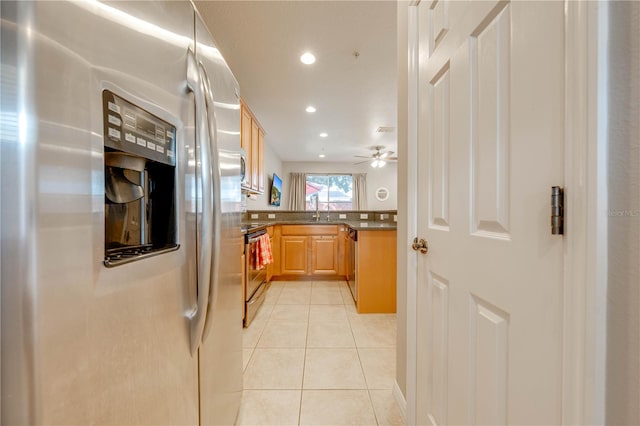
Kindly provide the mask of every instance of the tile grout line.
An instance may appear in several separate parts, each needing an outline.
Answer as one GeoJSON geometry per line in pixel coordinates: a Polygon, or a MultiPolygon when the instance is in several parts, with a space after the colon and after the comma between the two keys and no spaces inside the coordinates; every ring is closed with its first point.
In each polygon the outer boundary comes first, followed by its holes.
{"type": "MultiPolygon", "coordinates": [[[[347,310],[354,302],[350,299],[345,299],[343,292],[342,294],[343,287],[346,287],[346,283],[341,283],[337,288],[341,296],[342,304],[328,303],[319,303],[320,306],[342,306],[354,345],[364,380],[368,398],[374,417],[375,424],[380,425],[381,420],[376,410],[373,401],[372,390],[368,381],[361,356],[361,349],[369,349],[369,347],[360,347],[357,343],[355,334],[353,324],[359,322],[351,320],[359,318],[357,313],[354,314],[351,310],[347,310]]],[[[307,302],[302,304],[307,306],[305,343],[303,354],[302,375],[301,384],[299,385],[299,413],[297,419],[297,425],[301,425],[303,402],[303,396],[305,392],[304,385],[306,366],[306,356],[308,352],[310,341],[310,316],[313,299],[312,298],[315,281],[310,283],[310,297],[307,302]]],[[[277,307],[281,297],[286,287],[283,286],[279,288],[279,293],[271,310],[265,320],[265,326],[258,334],[255,346],[248,348],[251,352],[247,364],[247,368],[252,361],[259,343],[263,337],[268,323],[272,321],[275,309],[277,307]]],[[[356,389],[338,389],[333,388],[324,390],[331,391],[342,390],[351,391],[356,389]]],[[[280,391],[285,389],[259,389],[269,391],[280,391]]],[[[384,317],[385,322],[392,322],[392,318],[384,317]]],[[[341,349],[340,347],[327,347],[323,349],[341,349]]],[[[282,349],[292,350],[296,348],[283,348],[282,349]]],[[[378,347],[372,346],[371,349],[378,349],[378,347]]],[[[384,347],[384,349],[391,349],[391,347],[384,347]]],[[[326,287],[329,289],[334,287],[326,287]]],[[[346,347],[344,349],[351,349],[346,347]]]]}
{"type": "Polygon", "coordinates": [[[303,359],[303,363],[302,380],[301,384],[299,408],[298,423],[299,426],[301,425],[302,408],[302,404],[304,389],[304,380],[306,364],[306,358],[307,350],[309,335],[310,311],[313,282],[312,281],[309,301],[309,305],[308,303],[309,308],[307,312],[307,326],[305,338],[305,342],[303,359]]]}
{"type": "Polygon", "coordinates": [[[356,345],[356,349],[358,358],[367,389],[366,389],[371,408],[374,415],[374,418],[376,422],[376,426],[380,424],[373,402],[371,394],[367,377],[365,373],[364,368],[360,354],[360,348],[355,340],[355,335],[353,335],[353,330],[350,323],[349,323],[352,334],[356,345]]]}

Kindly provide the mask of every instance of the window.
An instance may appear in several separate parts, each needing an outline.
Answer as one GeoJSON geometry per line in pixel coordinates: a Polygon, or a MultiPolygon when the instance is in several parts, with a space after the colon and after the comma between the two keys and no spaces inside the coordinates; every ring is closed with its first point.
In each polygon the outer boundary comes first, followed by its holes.
{"type": "Polygon", "coordinates": [[[306,176],[306,210],[316,210],[316,202],[318,210],[325,211],[353,210],[352,175],[315,174],[306,176]]]}

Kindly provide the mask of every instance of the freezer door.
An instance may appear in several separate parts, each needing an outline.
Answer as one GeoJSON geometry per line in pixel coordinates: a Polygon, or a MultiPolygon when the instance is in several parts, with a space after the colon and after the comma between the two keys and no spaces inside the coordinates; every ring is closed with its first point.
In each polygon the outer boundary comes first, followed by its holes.
{"type": "Polygon", "coordinates": [[[217,49],[216,45],[201,18],[196,16],[196,54],[208,79],[213,102],[209,102],[209,115],[215,135],[212,139],[212,150],[216,151],[220,163],[214,166],[214,172],[220,172],[219,187],[214,189],[220,208],[220,247],[214,250],[213,256],[217,256],[213,263],[219,266],[217,271],[213,271],[210,302],[200,352],[200,401],[201,423],[209,425],[225,425],[234,424],[239,407],[242,388],[242,293],[240,256],[242,251],[243,240],[240,230],[240,110],[237,82],[217,49]]]}
{"type": "Polygon", "coordinates": [[[194,268],[188,260],[195,257],[194,234],[189,235],[187,223],[193,227],[197,213],[192,169],[188,170],[193,140],[194,109],[192,96],[186,93],[186,52],[193,47],[194,13],[190,2],[2,2],[2,137],[1,144],[2,220],[1,279],[2,291],[1,424],[121,424],[198,424],[198,364],[189,347],[189,316],[195,299],[194,268]],[[102,92],[106,88],[175,126],[177,135],[177,217],[179,250],[113,268],[104,267],[104,187],[102,92]]]}

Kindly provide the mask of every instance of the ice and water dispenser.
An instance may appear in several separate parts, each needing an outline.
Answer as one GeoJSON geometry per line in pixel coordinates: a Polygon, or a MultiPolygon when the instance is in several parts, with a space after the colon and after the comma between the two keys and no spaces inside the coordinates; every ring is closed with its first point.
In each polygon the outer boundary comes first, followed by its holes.
{"type": "Polygon", "coordinates": [[[177,249],[176,184],[176,127],[108,90],[103,90],[104,149],[105,213],[105,266],[111,267],[177,249]]]}

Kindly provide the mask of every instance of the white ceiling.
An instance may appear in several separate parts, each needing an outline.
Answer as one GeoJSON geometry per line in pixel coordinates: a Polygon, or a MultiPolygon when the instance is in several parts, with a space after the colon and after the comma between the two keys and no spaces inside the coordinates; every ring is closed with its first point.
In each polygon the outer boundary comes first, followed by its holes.
{"type": "Polygon", "coordinates": [[[394,1],[200,1],[196,3],[218,46],[240,84],[241,95],[266,131],[266,141],[283,161],[325,161],[356,162],[354,155],[373,154],[372,147],[379,144],[396,152],[397,131],[381,134],[374,131],[380,126],[396,126],[396,5],[394,1]],[[310,51],[317,57],[314,65],[303,65],[298,58],[306,51],[310,51]],[[317,112],[310,114],[304,110],[309,105],[316,106],[317,112]],[[318,157],[323,148],[326,156],[323,160],[318,157]],[[318,137],[321,132],[329,133],[327,138],[318,137]]]}

